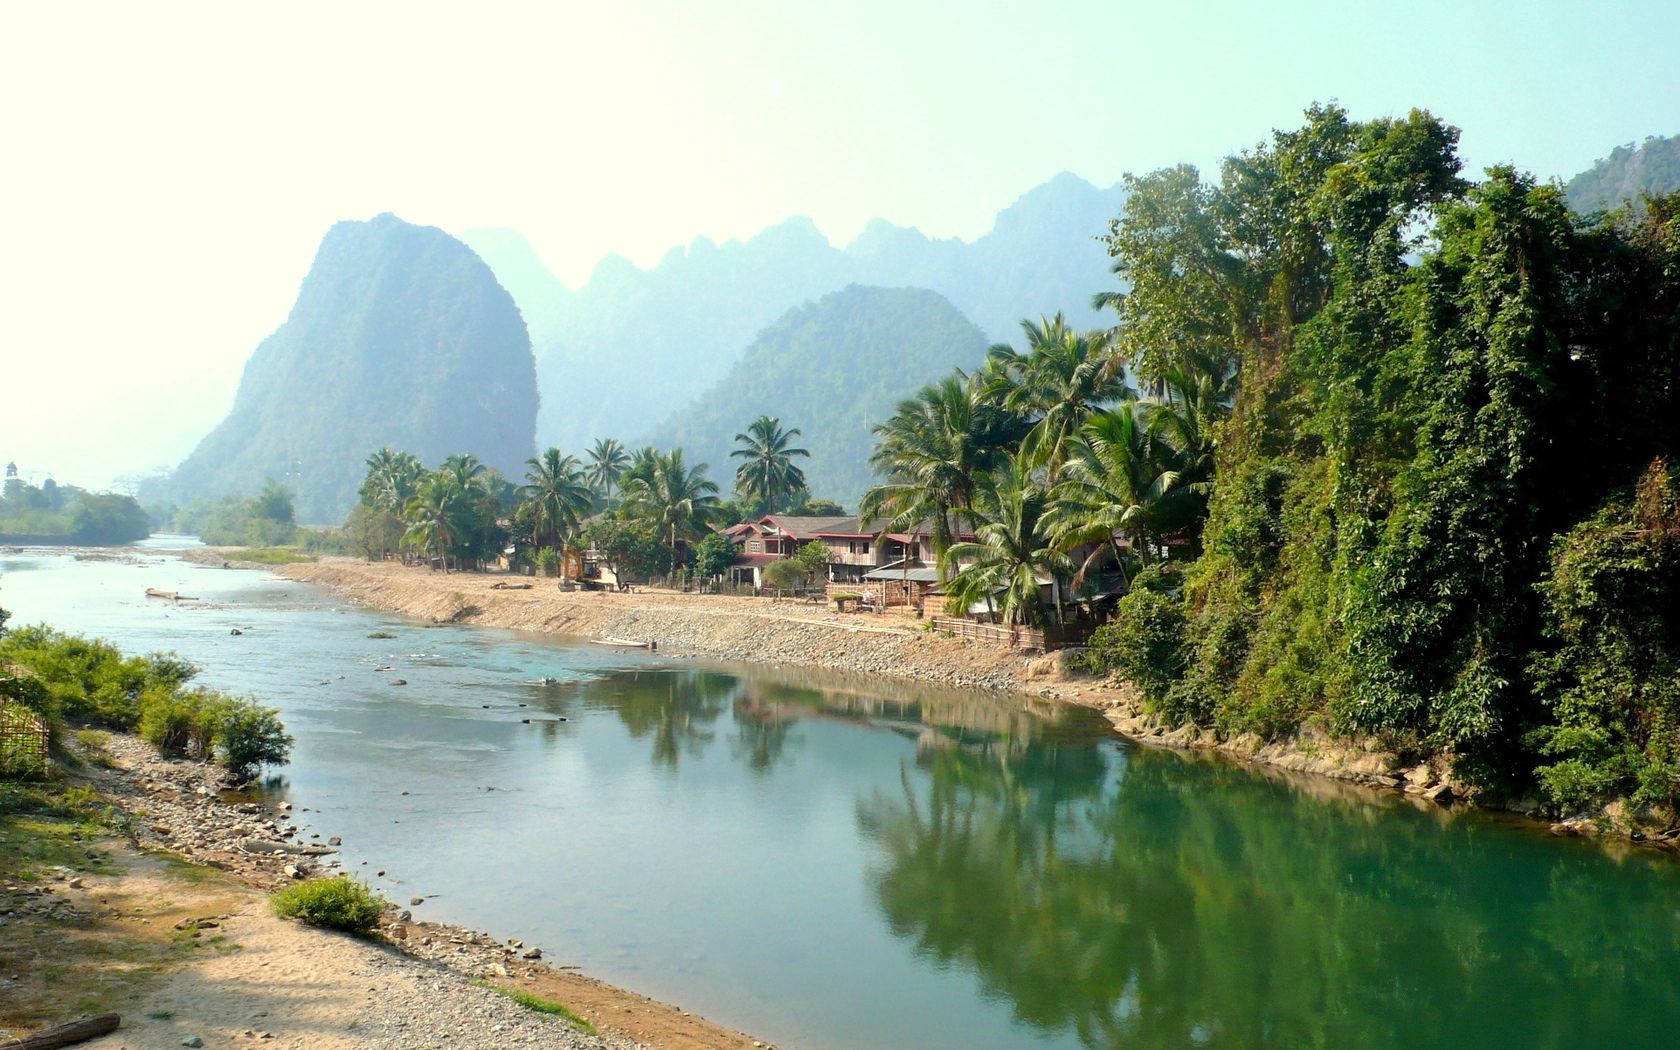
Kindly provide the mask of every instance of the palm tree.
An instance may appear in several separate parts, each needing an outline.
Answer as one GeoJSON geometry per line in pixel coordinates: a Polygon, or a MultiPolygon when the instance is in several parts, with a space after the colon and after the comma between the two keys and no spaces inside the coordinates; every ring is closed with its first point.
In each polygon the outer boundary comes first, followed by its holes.
{"type": "Polygon", "coordinates": [[[632,517],[651,522],[668,544],[675,563],[679,541],[693,539],[703,536],[718,505],[717,485],[705,478],[706,464],[700,464],[690,468],[685,464],[682,449],[676,449],[664,454],[650,451],[645,461],[636,463],[626,474],[622,489],[627,513],[632,517]]]}
{"type": "Polygon", "coordinates": [[[914,397],[901,401],[890,420],[873,428],[878,443],[869,463],[886,480],[867,491],[858,509],[862,519],[884,518],[881,532],[930,528],[936,556],[952,543],[955,516],[971,512],[981,477],[997,460],[1000,452],[992,437],[1003,426],[994,409],[982,401],[982,387],[959,370],[954,375],[922,389],[914,397]]]}
{"type": "Polygon", "coordinates": [[[589,448],[586,477],[590,484],[601,493],[604,500],[611,501],[613,489],[632,462],[630,456],[621,442],[612,438],[600,438],[589,448]]]}
{"type": "Polygon", "coordinates": [[[412,453],[395,451],[385,446],[366,459],[367,473],[359,492],[361,499],[370,506],[400,515],[408,500],[413,494],[423,469],[419,460],[412,453]]]}
{"type": "Polygon", "coordinates": [[[403,541],[442,561],[445,573],[449,571],[451,555],[461,534],[461,520],[467,495],[451,473],[440,470],[426,476],[405,508],[405,517],[409,524],[403,541]]]}
{"type": "Polygon", "coordinates": [[[447,457],[439,469],[453,478],[460,489],[465,491],[472,487],[476,479],[486,472],[486,467],[473,453],[458,453],[447,457]]]}
{"type": "Polygon", "coordinates": [[[779,418],[762,415],[750,424],[746,433],[738,433],[734,440],[741,446],[730,453],[731,457],[746,460],[738,467],[735,477],[736,490],[746,499],[768,512],[786,509],[790,498],[806,488],[806,480],[802,470],[791,461],[796,457],[809,457],[809,450],[790,446],[790,442],[802,432],[798,428],[782,430],[779,418]]]}
{"type": "Polygon", "coordinates": [[[1070,560],[1052,542],[1045,519],[1049,494],[1033,480],[1033,468],[1024,454],[1003,464],[986,479],[977,496],[975,510],[981,523],[976,529],[976,540],[954,543],[946,549],[941,559],[942,570],[951,574],[946,588],[953,611],[965,612],[979,601],[997,602],[1008,623],[1034,625],[1044,622],[1039,576],[1049,577],[1055,598],[1056,620],[1061,622],[1061,582],[1071,574],[1070,560]]]}
{"type": "Polygon", "coordinates": [[[986,395],[1005,409],[1035,421],[1023,445],[1032,466],[1046,468],[1052,482],[1056,479],[1077,431],[1089,417],[1105,405],[1129,394],[1111,332],[1100,330],[1083,334],[1073,331],[1059,312],[1053,319],[1021,322],[1028,345],[1024,355],[1005,345],[993,346],[988,355],[986,395]]]}
{"type": "Polygon", "coordinates": [[[593,506],[594,496],[585,468],[572,456],[562,454],[559,449],[550,447],[540,457],[527,460],[526,484],[518,492],[528,510],[535,542],[540,546],[558,547],[564,537],[576,531],[593,506]]]}
{"type": "Polygon", "coordinates": [[[1081,584],[1087,572],[1107,555],[1124,566],[1117,538],[1125,537],[1141,563],[1148,563],[1152,543],[1165,532],[1173,510],[1189,495],[1181,473],[1174,467],[1172,451],[1154,436],[1155,413],[1146,402],[1127,402],[1115,410],[1100,412],[1085,423],[1072,447],[1060,481],[1054,486],[1046,523],[1059,548],[1065,551],[1088,543],[1094,546],[1072,579],[1075,587],[1081,584]]]}

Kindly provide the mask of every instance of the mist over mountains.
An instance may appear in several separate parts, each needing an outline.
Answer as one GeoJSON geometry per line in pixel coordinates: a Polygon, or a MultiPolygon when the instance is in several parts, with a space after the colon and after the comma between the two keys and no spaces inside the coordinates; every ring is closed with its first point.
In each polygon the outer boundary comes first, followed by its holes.
{"type": "Polygon", "coordinates": [[[727,374],[696,400],[657,428],[650,439],[658,447],[684,447],[690,461],[710,464],[710,476],[727,490],[739,460],[730,459],[734,435],[760,414],[775,416],[802,433],[794,445],[808,449],[811,457],[799,461],[812,493],[853,507],[872,481],[868,461],[874,442],[870,427],[888,417],[899,400],[957,368],[972,369],[982,362],[988,342],[984,334],[943,296],[924,288],[888,288],[854,285],[793,308],[758,335],[727,374]]]}
{"type": "MultiPolygon", "coordinates": [[[[1111,284],[1106,249],[1097,239],[1119,213],[1125,196],[1119,185],[1102,190],[1066,172],[1033,189],[998,214],[991,230],[972,241],[930,238],[916,230],[875,219],[849,247],[837,248],[805,217],[790,218],[744,241],[717,243],[705,237],[668,252],[658,265],[643,270],[620,256],[605,257],[582,288],[568,289],[548,271],[523,237],[510,230],[469,230],[460,237],[486,260],[518,303],[531,333],[543,403],[538,422],[538,443],[574,450],[600,435],[641,442],[721,379],[756,335],[790,309],[852,284],[929,289],[944,297],[994,342],[1011,338],[1020,319],[1063,310],[1081,327],[1104,323],[1088,305],[1091,295],[1111,284]]],[[[833,396],[849,396],[842,382],[833,396]]]]}
{"type": "Polygon", "coordinates": [[[479,256],[446,232],[385,214],[368,221],[338,222],[327,232],[286,321],[254,350],[245,367],[233,408],[172,475],[143,489],[147,502],[179,502],[253,492],[271,479],[292,488],[300,521],[337,523],[355,503],[366,454],[384,445],[407,449],[431,464],[452,453],[468,451],[517,477],[520,464],[532,454],[537,394],[529,337],[513,300],[479,256]]]}

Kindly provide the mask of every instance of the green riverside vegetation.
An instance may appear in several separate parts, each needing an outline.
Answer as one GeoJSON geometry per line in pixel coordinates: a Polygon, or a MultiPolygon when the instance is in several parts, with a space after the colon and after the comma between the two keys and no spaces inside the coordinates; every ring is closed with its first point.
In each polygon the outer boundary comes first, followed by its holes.
{"type": "Polygon", "coordinates": [[[6,631],[0,637],[0,698],[32,712],[46,724],[54,752],[67,720],[120,731],[137,731],[166,755],[218,761],[237,777],[249,778],[265,765],[281,765],[288,760],[292,742],[274,710],[213,690],[188,687],[198,668],[170,652],[128,657],[106,642],[67,635],[38,624],[6,631]]]}
{"type": "Polygon", "coordinates": [[[366,885],[348,876],[310,879],[282,889],[271,898],[271,906],[277,915],[310,925],[365,936],[376,928],[384,907],[383,901],[366,885]]]}
{"type": "Polygon", "coordinates": [[[1168,719],[1274,739],[1307,727],[1376,739],[1403,752],[1444,754],[1464,781],[1515,793],[1537,788],[1554,810],[1572,810],[1624,794],[1672,813],[1680,796],[1680,691],[1674,687],[1680,616],[1672,583],[1678,490],[1668,465],[1680,449],[1680,420],[1673,411],[1680,358],[1680,196],[1594,219],[1571,214],[1560,191],[1508,167],[1491,168],[1479,184],[1461,177],[1455,130],[1426,113],[1358,123],[1337,107],[1314,107],[1303,125],[1227,162],[1216,184],[1184,166],[1131,180],[1131,204],[1108,238],[1125,291],[1110,298],[1120,317],[1118,351],[1145,385],[1200,356],[1230,363],[1238,378],[1229,419],[1218,425],[1216,463],[1198,554],[1164,591],[1138,590],[1123,600],[1107,655],[1168,719]]]}

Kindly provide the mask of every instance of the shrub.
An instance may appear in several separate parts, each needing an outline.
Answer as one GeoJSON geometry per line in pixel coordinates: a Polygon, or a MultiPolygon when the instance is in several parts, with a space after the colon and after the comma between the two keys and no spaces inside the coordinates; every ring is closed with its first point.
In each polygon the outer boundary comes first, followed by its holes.
{"type": "Polygon", "coordinates": [[[1151,705],[1158,708],[1165,703],[1170,689],[1182,679],[1188,666],[1188,654],[1184,636],[1186,620],[1181,602],[1152,590],[1134,589],[1119,601],[1114,620],[1093,633],[1086,659],[1087,668],[1100,672],[1117,672],[1137,685],[1151,705]]]}
{"type": "Polygon", "coordinates": [[[272,898],[271,904],[276,914],[284,918],[292,918],[309,925],[364,935],[376,928],[384,903],[365,885],[345,875],[332,878],[307,880],[282,890],[272,898]]]}
{"type": "Polygon", "coordinates": [[[237,778],[248,778],[262,765],[282,765],[288,761],[293,738],[285,732],[277,711],[243,700],[223,699],[216,709],[215,735],[221,761],[237,778]]]}
{"type": "Polygon", "coordinates": [[[534,559],[534,564],[539,575],[546,577],[558,576],[561,559],[559,553],[555,548],[545,547],[538,550],[534,559]]]}
{"type": "Polygon", "coordinates": [[[779,590],[788,590],[802,586],[808,579],[806,568],[794,557],[771,562],[763,571],[764,580],[767,585],[779,590]]]}
{"type": "Polygon", "coordinates": [[[141,700],[140,735],[165,755],[209,758],[216,734],[218,696],[203,690],[186,692],[165,686],[156,686],[143,693],[141,700]]]}

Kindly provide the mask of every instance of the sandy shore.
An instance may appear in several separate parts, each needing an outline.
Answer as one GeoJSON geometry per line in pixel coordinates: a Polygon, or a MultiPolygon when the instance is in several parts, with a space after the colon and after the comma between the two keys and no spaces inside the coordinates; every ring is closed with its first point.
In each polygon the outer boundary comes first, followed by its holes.
{"type": "Polygon", "coordinates": [[[250,1042],[302,1050],[430,1047],[499,1048],[531,1045],[569,1050],[760,1048],[768,1045],[678,1009],[549,964],[542,950],[442,923],[415,921],[409,910],[391,904],[374,939],[355,938],[280,920],[268,909],[268,892],[298,878],[336,873],[336,849],[298,831],[288,806],[223,801],[223,774],[217,766],[161,759],[143,740],[123,734],[100,734],[104,741],[76,779],[120,810],[129,835],[104,834],[76,845],[69,861],[38,880],[25,873],[0,872],[0,999],[5,1000],[0,1033],[71,1019],[76,1012],[115,1010],[124,1017],[120,1031],[88,1047],[177,1048],[193,1037],[210,1047],[250,1042]],[[559,1018],[529,1010],[484,985],[525,992],[563,1003],[601,1033],[589,1036],[559,1018]]]}

